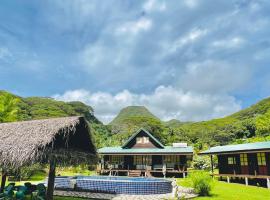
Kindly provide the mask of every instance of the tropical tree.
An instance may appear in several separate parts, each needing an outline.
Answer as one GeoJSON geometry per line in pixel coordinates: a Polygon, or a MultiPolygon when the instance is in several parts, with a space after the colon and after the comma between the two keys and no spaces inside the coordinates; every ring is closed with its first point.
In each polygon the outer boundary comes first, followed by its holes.
{"type": "Polygon", "coordinates": [[[0,123],[6,122],[10,122],[15,121],[17,120],[18,112],[18,107],[19,99],[8,93],[1,93],[0,96],[0,123]]]}

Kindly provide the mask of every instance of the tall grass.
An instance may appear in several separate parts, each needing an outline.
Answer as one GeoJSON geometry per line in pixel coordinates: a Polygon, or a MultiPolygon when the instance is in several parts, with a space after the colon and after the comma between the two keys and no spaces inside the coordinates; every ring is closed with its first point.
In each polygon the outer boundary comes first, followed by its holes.
{"type": "Polygon", "coordinates": [[[192,187],[194,188],[195,192],[199,194],[201,196],[209,196],[214,184],[212,177],[209,174],[209,173],[202,171],[195,171],[189,175],[192,183],[192,187]]]}

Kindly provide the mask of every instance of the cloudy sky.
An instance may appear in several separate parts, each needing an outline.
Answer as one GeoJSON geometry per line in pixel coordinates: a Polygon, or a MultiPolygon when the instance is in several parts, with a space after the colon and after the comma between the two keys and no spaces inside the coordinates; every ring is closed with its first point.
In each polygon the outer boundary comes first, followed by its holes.
{"type": "Polygon", "coordinates": [[[270,95],[270,1],[266,0],[180,0],[147,0],[143,1],[123,0],[48,0],[44,1],[28,0],[2,0],[0,8],[0,88],[24,96],[47,96],[66,101],[80,100],[94,107],[96,115],[107,124],[123,107],[130,105],[145,105],[156,115],[164,120],[175,118],[183,121],[198,120],[205,120],[225,116],[248,106],[270,95]]]}

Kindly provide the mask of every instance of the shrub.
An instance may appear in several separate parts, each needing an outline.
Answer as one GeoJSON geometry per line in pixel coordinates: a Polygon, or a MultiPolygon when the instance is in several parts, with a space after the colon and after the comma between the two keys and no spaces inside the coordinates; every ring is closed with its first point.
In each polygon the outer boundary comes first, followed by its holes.
{"type": "Polygon", "coordinates": [[[193,158],[193,167],[194,169],[203,170],[210,170],[211,168],[211,161],[209,157],[207,156],[201,156],[195,155],[193,158]]]}
{"type": "Polygon", "coordinates": [[[189,175],[192,183],[192,187],[194,188],[195,192],[201,196],[209,196],[213,186],[213,180],[211,176],[206,172],[202,171],[195,171],[189,175]]]}

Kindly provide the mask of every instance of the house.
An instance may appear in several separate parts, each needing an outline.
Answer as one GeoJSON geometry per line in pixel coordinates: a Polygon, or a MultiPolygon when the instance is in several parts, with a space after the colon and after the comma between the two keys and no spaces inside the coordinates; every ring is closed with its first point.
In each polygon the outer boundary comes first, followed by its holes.
{"type": "Polygon", "coordinates": [[[144,129],[140,129],[127,140],[122,146],[114,147],[105,147],[98,150],[98,152],[101,157],[101,159],[98,171],[102,174],[124,175],[137,176],[142,176],[140,175],[149,176],[185,176],[187,172],[187,163],[192,159],[193,153],[193,148],[186,145],[186,143],[176,143],[171,146],[165,146],[156,138],[150,133],[144,129]]]}
{"type": "Polygon", "coordinates": [[[221,177],[226,177],[229,183],[231,179],[236,180],[244,180],[247,185],[249,184],[249,179],[251,183],[257,184],[266,185],[270,188],[270,141],[266,142],[262,142],[241,144],[233,145],[219,146],[213,147],[199,154],[202,155],[211,155],[211,161],[213,155],[217,155],[219,173],[213,175],[221,177]]]}

